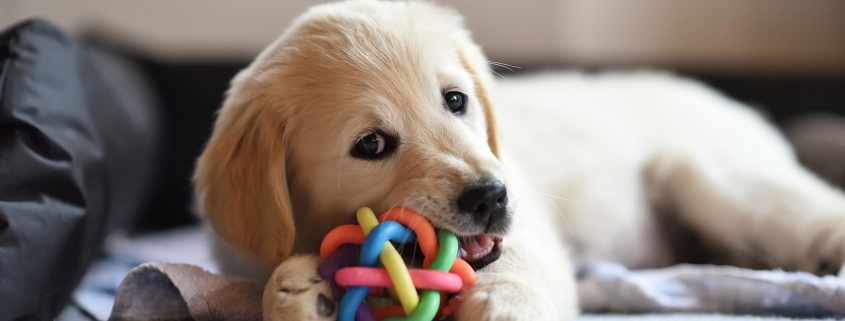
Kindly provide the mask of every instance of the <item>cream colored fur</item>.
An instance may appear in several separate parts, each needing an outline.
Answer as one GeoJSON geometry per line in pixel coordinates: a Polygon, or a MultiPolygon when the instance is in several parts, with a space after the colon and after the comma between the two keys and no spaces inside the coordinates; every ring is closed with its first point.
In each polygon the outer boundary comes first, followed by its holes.
{"type": "Polygon", "coordinates": [[[264,298],[266,320],[331,320],[335,315],[321,315],[318,293],[327,293],[326,284],[314,274],[319,262],[314,256],[324,235],[365,205],[379,212],[398,205],[414,208],[437,225],[464,234],[478,233],[462,222],[453,202],[464,184],[490,175],[507,183],[513,224],[505,238],[502,258],[479,271],[478,282],[462,294],[464,302],[458,320],[570,320],[578,311],[571,256],[618,261],[632,268],[665,266],[677,262],[671,239],[666,238],[666,219],[688,227],[711,247],[722,249],[725,263],[755,267],[776,267],[821,273],[835,270],[845,259],[845,197],[802,168],[780,134],[750,109],[698,83],[667,74],[648,72],[598,74],[546,73],[494,81],[486,69],[487,62],[455,12],[423,2],[351,1],[313,7],[234,79],[207,148],[199,160],[194,182],[202,210],[222,240],[220,253],[230,271],[244,271],[265,281],[271,267],[278,266],[268,283],[264,298]],[[374,127],[399,135],[401,143],[395,155],[381,161],[362,161],[348,157],[353,143],[374,127]],[[444,109],[441,94],[445,86],[466,92],[471,104],[465,116],[454,116],[444,109]]]}

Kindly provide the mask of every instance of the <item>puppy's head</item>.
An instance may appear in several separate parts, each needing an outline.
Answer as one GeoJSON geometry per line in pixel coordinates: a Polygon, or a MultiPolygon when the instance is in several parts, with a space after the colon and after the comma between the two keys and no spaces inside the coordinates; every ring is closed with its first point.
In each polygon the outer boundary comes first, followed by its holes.
{"type": "Polygon", "coordinates": [[[359,207],[369,206],[378,213],[396,205],[410,208],[429,218],[436,227],[449,229],[461,237],[467,259],[479,266],[495,259],[499,252],[498,240],[507,230],[512,216],[505,179],[498,158],[492,110],[487,90],[489,75],[485,71],[486,60],[463,27],[462,19],[455,12],[422,2],[351,1],[315,7],[294,22],[293,26],[234,79],[206,149],[200,158],[195,175],[196,192],[206,216],[221,235],[234,244],[251,252],[270,265],[276,265],[293,252],[316,252],[323,236],[332,228],[347,221],[359,207]]]}

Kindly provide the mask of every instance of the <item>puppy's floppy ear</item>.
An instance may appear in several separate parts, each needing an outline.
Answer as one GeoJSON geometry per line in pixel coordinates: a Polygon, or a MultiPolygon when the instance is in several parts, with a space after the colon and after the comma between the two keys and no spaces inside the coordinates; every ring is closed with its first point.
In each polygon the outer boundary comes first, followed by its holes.
{"type": "Polygon", "coordinates": [[[496,121],[492,103],[489,95],[488,84],[490,83],[489,76],[478,72],[486,64],[486,60],[477,46],[473,45],[459,45],[459,55],[463,66],[472,77],[477,97],[484,111],[487,128],[487,137],[489,147],[494,155],[499,159],[499,152],[497,136],[496,121]]]}
{"type": "Polygon", "coordinates": [[[286,176],[286,116],[271,105],[272,100],[256,90],[259,85],[252,79],[253,71],[245,70],[234,79],[232,88],[219,113],[212,136],[205,150],[199,159],[194,177],[196,195],[204,213],[215,229],[230,243],[255,255],[268,266],[276,266],[289,256],[294,242],[295,230],[286,176]]]}

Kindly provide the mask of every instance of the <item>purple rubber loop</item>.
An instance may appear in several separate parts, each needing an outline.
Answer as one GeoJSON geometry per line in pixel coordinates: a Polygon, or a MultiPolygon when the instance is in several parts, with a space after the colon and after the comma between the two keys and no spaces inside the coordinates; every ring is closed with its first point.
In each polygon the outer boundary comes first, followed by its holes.
{"type": "MultiPolygon", "coordinates": [[[[341,300],[346,291],[336,283],[334,276],[339,269],[352,265],[357,257],[360,249],[360,245],[350,244],[344,244],[338,248],[338,250],[331,254],[323,260],[319,268],[319,273],[322,278],[328,281],[334,300],[341,300]]],[[[355,314],[355,321],[375,321],[375,317],[363,301],[358,307],[355,314]]]]}
{"type": "Polygon", "coordinates": [[[355,314],[355,320],[358,321],[376,321],[376,320],[372,312],[366,305],[363,301],[358,307],[355,314]]]}

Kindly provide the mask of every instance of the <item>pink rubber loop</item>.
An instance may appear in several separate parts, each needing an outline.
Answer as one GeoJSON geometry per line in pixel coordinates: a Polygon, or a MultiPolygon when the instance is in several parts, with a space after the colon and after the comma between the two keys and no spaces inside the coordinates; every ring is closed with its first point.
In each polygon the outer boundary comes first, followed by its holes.
{"type": "MultiPolygon", "coordinates": [[[[389,275],[385,269],[381,268],[359,267],[347,267],[341,269],[336,273],[335,278],[336,283],[343,287],[363,286],[380,287],[394,287],[389,275]]],[[[436,290],[451,293],[455,293],[461,290],[463,285],[460,276],[452,273],[433,270],[413,269],[409,269],[409,273],[416,289],[436,290]]]]}

